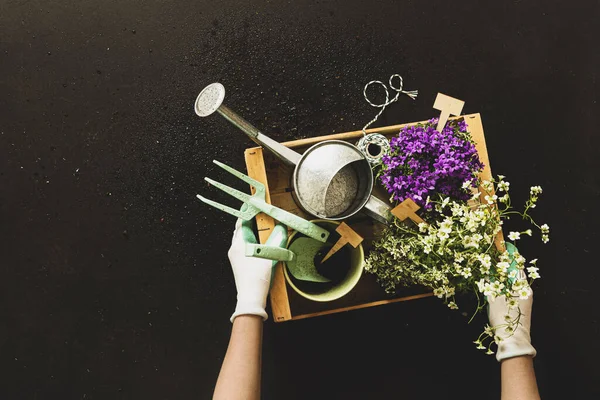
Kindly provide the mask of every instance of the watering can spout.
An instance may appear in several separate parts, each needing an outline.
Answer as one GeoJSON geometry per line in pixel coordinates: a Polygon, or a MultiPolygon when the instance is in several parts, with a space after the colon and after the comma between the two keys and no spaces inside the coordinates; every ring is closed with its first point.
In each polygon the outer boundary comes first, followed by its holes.
{"type": "Polygon", "coordinates": [[[282,145],[274,140],[263,134],[255,127],[232,110],[223,104],[225,93],[225,89],[221,83],[212,83],[203,89],[198,96],[196,100],[194,109],[198,116],[205,117],[217,112],[235,126],[244,132],[248,137],[259,145],[267,149],[273,153],[286,164],[290,166],[296,166],[301,158],[300,154],[282,145]]]}

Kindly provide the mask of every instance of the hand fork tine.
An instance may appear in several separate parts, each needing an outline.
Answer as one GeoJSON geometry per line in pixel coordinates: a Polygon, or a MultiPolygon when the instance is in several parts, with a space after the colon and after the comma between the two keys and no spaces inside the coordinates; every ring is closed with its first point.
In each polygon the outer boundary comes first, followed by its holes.
{"type": "Polygon", "coordinates": [[[246,175],[223,163],[213,159],[213,163],[214,163],[223,169],[240,179],[254,187],[256,191],[255,196],[258,195],[264,199],[267,196],[264,196],[265,192],[265,185],[262,183],[246,175]]]}
{"type": "Polygon", "coordinates": [[[247,212],[242,212],[233,208],[227,206],[208,199],[200,195],[197,195],[197,198],[203,202],[229,214],[246,221],[250,221],[253,217],[252,213],[247,212]]]}

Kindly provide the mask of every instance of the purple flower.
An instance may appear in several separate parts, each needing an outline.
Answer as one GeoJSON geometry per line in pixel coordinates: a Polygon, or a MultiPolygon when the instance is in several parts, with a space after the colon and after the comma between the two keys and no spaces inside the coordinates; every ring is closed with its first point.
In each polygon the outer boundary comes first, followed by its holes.
{"type": "Polygon", "coordinates": [[[467,131],[467,125],[464,120],[454,123],[448,123],[441,133],[434,129],[438,119],[432,119],[426,124],[420,124],[403,128],[397,137],[393,137],[390,141],[391,151],[382,158],[382,170],[380,174],[380,180],[395,201],[402,202],[409,197],[422,207],[431,208],[431,204],[425,205],[427,197],[437,193],[459,200],[468,200],[470,192],[462,188],[463,183],[468,180],[473,179],[472,186],[477,187],[476,178],[483,167],[473,143],[467,131]]]}

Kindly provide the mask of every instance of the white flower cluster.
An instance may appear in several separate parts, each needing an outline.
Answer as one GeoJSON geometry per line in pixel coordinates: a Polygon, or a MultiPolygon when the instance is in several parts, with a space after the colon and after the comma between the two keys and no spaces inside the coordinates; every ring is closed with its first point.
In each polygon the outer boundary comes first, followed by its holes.
{"type": "MultiPolygon", "coordinates": [[[[524,212],[513,211],[509,194],[510,184],[500,175],[498,181],[481,181],[480,186],[482,193],[474,193],[469,202],[457,201],[445,197],[438,200],[428,199],[428,203],[433,204],[431,211],[421,214],[425,222],[418,224],[418,229],[397,220],[383,233],[383,237],[376,243],[366,262],[365,268],[368,272],[376,274],[380,283],[390,292],[394,292],[397,286],[415,284],[427,286],[452,309],[458,309],[455,295],[459,292],[474,291],[479,299],[494,301],[497,297],[506,296],[509,309],[518,307],[518,299],[527,299],[532,294],[531,283],[540,276],[535,260],[528,261],[513,247],[506,249],[498,234],[502,229],[503,220],[516,213],[539,229],[544,243],[549,240],[549,227],[545,224],[538,226],[526,210],[533,208],[543,190],[538,186],[532,187],[524,212]],[[503,195],[499,197],[494,192],[494,183],[503,195]]],[[[533,234],[532,228],[527,230],[509,232],[508,239],[515,242],[533,234]]],[[[497,338],[494,327],[487,326],[483,334],[494,340],[497,338]]],[[[513,321],[506,321],[505,330],[510,333],[519,323],[519,318],[513,321]]],[[[478,311],[484,308],[485,300],[478,305],[478,311]]],[[[481,337],[476,342],[479,348],[483,347],[481,337]]],[[[464,187],[470,187],[471,182],[466,181],[464,187]]]]}

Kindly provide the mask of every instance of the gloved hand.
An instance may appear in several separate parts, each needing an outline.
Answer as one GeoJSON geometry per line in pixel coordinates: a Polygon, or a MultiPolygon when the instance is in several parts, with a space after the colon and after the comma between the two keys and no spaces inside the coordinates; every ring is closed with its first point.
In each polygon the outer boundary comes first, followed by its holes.
{"type": "Polygon", "coordinates": [[[238,315],[257,315],[266,320],[268,316],[265,310],[266,304],[266,299],[270,288],[271,272],[273,263],[271,260],[245,256],[245,245],[242,222],[239,218],[236,223],[231,246],[228,252],[228,257],[230,261],[234,275],[237,292],[237,303],[235,311],[231,317],[231,323],[238,315]]]}
{"type": "Polygon", "coordinates": [[[518,301],[519,307],[509,308],[505,296],[498,297],[492,301],[488,296],[488,315],[491,327],[498,327],[494,333],[502,339],[498,345],[496,353],[496,357],[499,362],[505,359],[525,355],[529,355],[535,358],[536,352],[535,348],[531,344],[530,329],[533,298],[532,293],[527,300],[522,300],[517,297],[514,299],[518,301]],[[512,334],[505,331],[503,325],[507,324],[506,319],[508,315],[512,321],[517,318],[520,306],[521,314],[519,323],[515,330],[512,334]]]}

